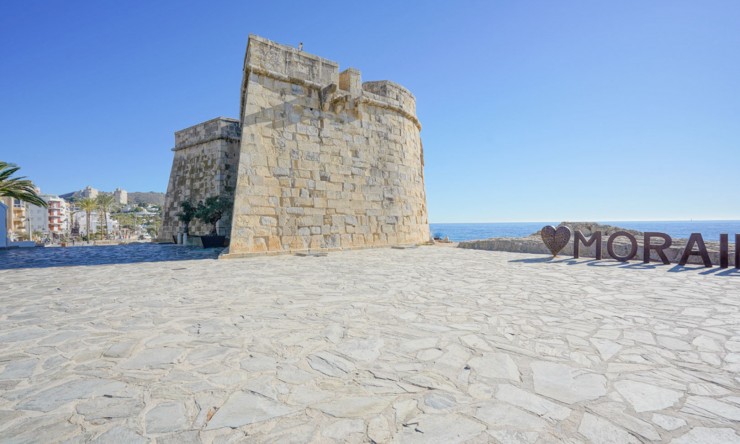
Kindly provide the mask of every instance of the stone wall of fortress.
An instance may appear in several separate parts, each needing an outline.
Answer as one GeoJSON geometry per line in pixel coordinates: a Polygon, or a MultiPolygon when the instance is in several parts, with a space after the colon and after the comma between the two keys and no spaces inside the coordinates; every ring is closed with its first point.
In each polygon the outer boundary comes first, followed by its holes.
{"type": "MultiPolygon", "coordinates": [[[[230,234],[230,246],[224,257],[277,253],[418,244],[429,241],[429,236],[423,167],[423,151],[413,95],[401,86],[389,81],[362,82],[360,71],[350,68],[340,72],[337,63],[255,36],[250,36],[245,59],[241,98],[241,120],[215,119],[176,133],[175,153],[167,194],[160,240],[171,241],[180,224],[177,215],[184,200],[198,201],[217,194],[231,196],[229,189],[235,189],[231,221],[223,221],[223,233],[230,234]]],[[[205,234],[207,229],[194,222],[190,233],[205,234]]]]}
{"type": "MultiPolygon", "coordinates": [[[[223,195],[232,198],[236,185],[238,156],[241,131],[239,121],[232,119],[220,117],[193,126],[175,133],[174,157],[163,210],[163,222],[159,236],[159,241],[172,242],[181,227],[177,216],[180,211],[182,202],[189,200],[195,204],[211,196],[223,195]]],[[[200,221],[194,220],[190,225],[190,234],[206,234],[211,230],[200,221]]],[[[231,230],[230,219],[225,218],[218,225],[219,233],[228,235],[231,230]]]]}
{"type": "Polygon", "coordinates": [[[387,81],[361,83],[361,72],[350,68],[340,73],[337,63],[251,35],[245,60],[242,93],[242,134],[229,257],[252,254],[371,247],[421,243],[429,240],[420,125],[416,117],[414,97],[403,87],[387,81]]]}

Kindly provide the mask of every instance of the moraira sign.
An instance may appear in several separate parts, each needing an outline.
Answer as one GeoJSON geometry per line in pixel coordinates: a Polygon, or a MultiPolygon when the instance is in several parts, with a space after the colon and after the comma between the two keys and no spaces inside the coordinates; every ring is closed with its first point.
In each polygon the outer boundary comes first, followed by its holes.
{"type": "MultiPolygon", "coordinates": [[[[555,227],[545,226],[540,232],[543,242],[555,257],[568,243],[573,236],[573,258],[579,258],[580,246],[589,247],[595,243],[595,259],[602,259],[602,232],[596,230],[588,239],[578,230],[573,234],[570,228],[566,226],[555,227]]],[[[608,237],[606,245],[608,255],[619,261],[629,261],[637,256],[639,245],[636,237],[631,233],[624,231],[616,231],[608,237]],[[620,255],[615,252],[614,247],[615,240],[619,238],[626,238],[630,248],[627,254],[620,255]]],[[[663,264],[671,264],[665,252],[673,243],[672,239],[667,233],[653,232],[644,232],[643,237],[642,253],[644,263],[650,263],[651,252],[655,252],[663,264]]],[[[699,256],[706,267],[712,267],[712,263],[702,235],[692,232],[678,262],[679,265],[685,265],[691,256],[699,256]]],[[[720,234],[719,263],[720,268],[729,268],[729,234],[720,234]]],[[[735,234],[735,245],[734,260],[735,268],[740,268],[740,234],[735,234]]]]}

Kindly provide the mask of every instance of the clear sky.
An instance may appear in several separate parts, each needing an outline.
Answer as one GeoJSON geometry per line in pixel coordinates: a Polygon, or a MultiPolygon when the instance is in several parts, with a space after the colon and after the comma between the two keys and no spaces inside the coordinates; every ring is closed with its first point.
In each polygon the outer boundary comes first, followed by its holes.
{"type": "Polygon", "coordinates": [[[740,1],[374,1],[370,2],[244,1],[223,2],[153,1],[26,1],[5,1],[0,4],[0,160],[14,162],[47,193],[62,193],[90,186],[107,191],[119,186],[130,191],[165,191],[172,159],[173,132],[217,116],[238,117],[241,70],[249,32],[286,44],[304,43],[304,50],[361,70],[364,80],[392,79],[415,93],[426,157],[426,184],[430,222],[709,219],[740,219],[740,1]]]}

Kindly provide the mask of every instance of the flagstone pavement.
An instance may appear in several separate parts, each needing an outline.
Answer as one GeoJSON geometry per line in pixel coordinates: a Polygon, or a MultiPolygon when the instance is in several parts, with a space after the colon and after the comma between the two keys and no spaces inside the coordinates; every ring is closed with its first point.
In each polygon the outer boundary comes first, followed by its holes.
{"type": "Polygon", "coordinates": [[[232,260],[203,260],[0,270],[0,442],[228,443],[241,442],[453,442],[740,443],[740,277],[737,271],[704,270],[587,260],[549,259],[536,255],[430,247],[411,249],[379,249],[330,253],[327,257],[274,256],[232,260]]]}

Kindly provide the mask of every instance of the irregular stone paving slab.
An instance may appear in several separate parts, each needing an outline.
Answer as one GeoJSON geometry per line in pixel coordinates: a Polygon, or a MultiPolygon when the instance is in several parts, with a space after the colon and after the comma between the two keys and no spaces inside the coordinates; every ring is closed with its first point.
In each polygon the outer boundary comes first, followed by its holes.
{"type": "Polygon", "coordinates": [[[513,360],[508,354],[500,353],[492,353],[484,357],[477,357],[470,360],[469,364],[480,376],[488,378],[497,378],[508,379],[514,381],[520,381],[520,374],[517,366],[513,360]]]}
{"type": "Polygon", "coordinates": [[[149,440],[145,438],[137,432],[122,426],[116,426],[111,429],[101,434],[93,440],[91,442],[95,444],[117,443],[138,444],[142,444],[149,443],[149,440]]]}
{"type": "Polygon", "coordinates": [[[737,298],[740,272],[698,269],[678,272],[658,264],[647,268],[607,261],[589,262],[522,254],[431,247],[411,250],[372,250],[337,252],[322,258],[264,257],[225,261],[205,259],[73,267],[0,270],[0,442],[160,442],[164,443],[287,442],[522,442],[589,442],[613,439],[648,442],[732,442],[740,429],[740,309],[737,298]]]}
{"type": "Polygon", "coordinates": [[[392,398],[384,397],[357,396],[351,397],[342,397],[333,401],[316,404],[314,407],[333,417],[346,418],[350,418],[365,417],[377,414],[384,410],[392,402],[392,398]]]}
{"type": "Polygon", "coordinates": [[[672,440],[670,444],[740,444],[740,436],[732,428],[715,428],[697,427],[678,438],[672,440]]]}
{"type": "Polygon", "coordinates": [[[713,417],[715,415],[733,421],[740,421],[740,407],[735,406],[712,398],[699,396],[689,396],[682,411],[696,415],[713,417]]]}
{"type": "Polygon", "coordinates": [[[562,364],[540,361],[536,361],[531,364],[533,375],[535,391],[540,394],[570,404],[586,400],[596,399],[606,394],[606,377],[581,369],[562,364]]]}
{"type": "Polygon", "coordinates": [[[629,402],[637,412],[660,410],[673,406],[683,395],[681,392],[663,388],[650,384],[634,381],[625,380],[615,382],[614,386],[619,393],[629,402]]]}
{"type": "Polygon", "coordinates": [[[345,376],[353,370],[354,370],[354,364],[348,360],[327,352],[323,352],[308,356],[309,365],[314,369],[328,376],[339,377],[345,376]]]}
{"type": "Polygon", "coordinates": [[[163,369],[167,368],[177,360],[180,356],[184,354],[184,349],[177,348],[157,347],[159,348],[146,349],[133,355],[130,359],[125,361],[121,364],[121,368],[126,369],[137,369],[141,370],[154,369],[163,369]]]}
{"type": "Polygon", "coordinates": [[[682,419],[671,416],[659,414],[652,414],[652,422],[658,425],[664,429],[670,431],[675,430],[686,425],[686,421],[682,419]]]}
{"type": "Polygon", "coordinates": [[[534,415],[527,413],[520,409],[502,404],[491,404],[478,408],[474,417],[489,425],[489,429],[507,429],[511,428],[521,430],[529,430],[542,431],[547,429],[548,423],[544,420],[534,415]]]}
{"type": "Polygon", "coordinates": [[[569,417],[571,413],[571,409],[559,405],[555,403],[509,384],[500,384],[496,391],[496,399],[500,400],[519,407],[547,419],[559,420],[563,420],[569,417]]]}
{"type": "Polygon", "coordinates": [[[226,427],[236,428],[246,425],[268,420],[290,414],[302,410],[298,407],[291,407],[261,396],[249,393],[242,392],[238,392],[231,395],[224,405],[219,409],[208,423],[206,429],[211,430],[226,427]]]}
{"type": "Polygon", "coordinates": [[[34,410],[44,412],[49,412],[68,402],[93,396],[109,395],[117,392],[127,387],[124,383],[112,380],[98,379],[86,379],[65,382],[57,386],[42,391],[31,396],[17,405],[18,408],[24,410],[34,410]]]}
{"type": "Polygon", "coordinates": [[[424,415],[413,419],[404,429],[402,434],[398,437],[400,442],[413,443],[446,444],[462,443],[475,437],[486,429],[484,425],[463,416],[454,414],[452,415],[424,415]]]}
{"type": "Polygon", "coordinates": [[[184,404],[177,402],[171,402],[158,405],[146,413],[146,430],[148,434],[155,433],[164,433],[187,429],[190,422],[184,404]]]}
{"type": "Polygon", "coordinates": [[[592,444],[640,444],[640,441],[625,430],[616,426],[607,420],[602,418],[585,412],[578,429],[579,433],[586,437],[592,444]]]}
{"type": "Polygon", "coordinates": [[[128,398],[108,397],[100,397],[79,403],[76,408],[77,413],[84,416],[87,421],[98,419],[124,418],[136,416],[144,408],[144,403],[140,400],[128,398]]]}

